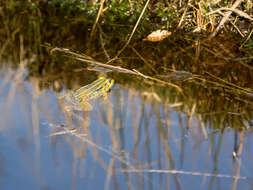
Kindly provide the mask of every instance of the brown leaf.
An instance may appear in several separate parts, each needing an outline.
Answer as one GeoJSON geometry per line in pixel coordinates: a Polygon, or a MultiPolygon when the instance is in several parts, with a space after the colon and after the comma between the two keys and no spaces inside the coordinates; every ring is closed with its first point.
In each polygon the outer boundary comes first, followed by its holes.
{"type": "Polygon", "coordinates": [[[170,32],[166,30],[157,30],[155,31],[150,34],[144,39],[143,40],[147,41],[156,42],[160,41],[171,35],[171,32],[170,32]]]}

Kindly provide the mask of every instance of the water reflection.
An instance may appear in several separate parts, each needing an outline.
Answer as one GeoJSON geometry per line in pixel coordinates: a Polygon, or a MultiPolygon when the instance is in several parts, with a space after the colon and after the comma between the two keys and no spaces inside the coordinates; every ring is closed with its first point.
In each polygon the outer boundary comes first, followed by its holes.
{"type": "Polygon", "coordinates": [[[87,112],[75,112],[71,114],[61,109],[55,92],[51,90],[41,90],[37,78],[30,78],[29,82],[24,80],[27,71],[21,69],[13,70],[7,68],[1,72],[0,85],[1,89],[0,104],[1,126],[0,171],[1,180],[0,185],[3,189],[13,189],[18,187],[22,189],[108,189],[222,189],[248,189],[252,188],[251,181],[252,176],[251,172],[253,168],[251,158],[253,154],[251,150],[252,138],[251,131],[247,130],[242,131],[224,127],[220,130],[209,125],[203,119],[202,115],[196,112],[196,104],[182,109],[183,101],[166,102],[154,92],[143,91],[125,87],[117,83],[110,93],[107,100],[101,98],[92,102],[94,110],[87,112]]]}

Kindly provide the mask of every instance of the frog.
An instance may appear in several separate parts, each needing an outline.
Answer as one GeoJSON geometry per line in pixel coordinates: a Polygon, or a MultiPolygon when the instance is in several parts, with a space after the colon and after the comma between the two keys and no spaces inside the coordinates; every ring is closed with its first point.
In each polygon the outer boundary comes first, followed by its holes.
{"type": "Polygon", "coordinates": [[[92,110],[92,106],[89,102],[93,99],[98,99],[96,98],[102,97],[107,98],[108,93],[114,84],[114,80],[112,79],[107,78],[101,75],[98,79],[91,83],[76,90],[67,92],[67,93],[59,97],[60,102],[62,102],[64,108],[67,112],[76,111],[90,111],[92,110]]]}

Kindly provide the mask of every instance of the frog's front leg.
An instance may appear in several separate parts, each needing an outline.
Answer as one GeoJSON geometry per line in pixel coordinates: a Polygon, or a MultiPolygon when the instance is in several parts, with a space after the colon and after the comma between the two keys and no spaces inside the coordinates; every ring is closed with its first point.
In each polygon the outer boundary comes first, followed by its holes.
{"type": "Polygon", "coordinates": [[[104,93],[103,96],[104,100],[108,100],[108,96],[109,98],[108,93],[104,93]]]}
{"type": "Polygon", "coordinates": [[[86,100],[82,100],[80,103],[80,106],[82,111],[90,111],[94,108],[93,107],[89,102],[89,101],[85,99],[86,100]]]}

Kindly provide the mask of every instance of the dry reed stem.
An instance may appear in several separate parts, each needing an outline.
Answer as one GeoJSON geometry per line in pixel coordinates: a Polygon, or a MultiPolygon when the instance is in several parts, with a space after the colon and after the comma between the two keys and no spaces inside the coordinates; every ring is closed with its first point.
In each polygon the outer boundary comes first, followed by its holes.
{"type": "Polygon", "coordinates": [[[30,95],[32,95],[31,110],[32,123],[33,129],[33,134],[35,138],[34,137],[35,151],[35,156],[36,164],[39,165],[40,163],[40,143],[39,126],[39,116],[38,107],[39,91],[39,85],[38,80],[34,80],[33,83],[34,89],[35,89],[33,93],[30,95]]]}
{"type": "Polygon", "coordinates": [[[179,29],[181,25],[184,20],[186,13],[188,9],[189,4],[189,0],[182,15],[180,19],[179,23],[176,28],[177,29],[179,29]]]}
{"type": "Polygon", "coordinates": [[[186,115],[188,115],[188,119],[187,124],[188,122],[188,128],[191,128],[191,124],[193,116],[195,113],[196,107],[196,103],[194,103],[190,111],[190,108],[189,110],[190,112],[186,115]]]}
{"type": "Polygon", "coordinates": [[[244,35],[240,30],[235,24],[234,22],[230,21],[230,22],[241,36],[242,38],[246,37],[244,35]]]}
{"type": "Polygon", "coordinates": [[[216,36],[219,31],[223,26],[227,20],[228,20],[230,15],[231,15],[233,9],[234,11],[236,8],[237,7],[241,4],[242,0],[236,0],[236,2],[232,5],[231,10],[226,13],[219,24],[210,36],[209,38],[212,38],[216,36]]]}
{"type": "MultiPolygon", "coordinates": [[[[82,141],[90,145],[91,147],[101,151],[113,157],[122,163],[124,163],[126,165],[131,167],[130,163],[124,160],[119,156],[112,152],[97,144],[83,135],[80,134],[75,131],[71,131],[64,129],[67,133],[64,134],[67,134],[72,135],[78,138],[82,141]]],[[[55,125],[53,124],[49,125],[55,127],[55,125]]]]}
{"type": "MultiPolygon", "coordinates": [[[[9,92],[7,97],[5,111],[2,116],[2,118],[7,118],[7,117],[9,113],[14,100],[17,88],[18,85],[23,81],[22,78],[23,77],[25,72],[25,68],[28,62],[27,58],[26,60],[25,57],[24,44],[24,40],[23,35],[21,35],[19,36],[20,46],[19,59],[20,62],[17,70],[14,74],[13,82],[11,83],[9,92]]],[[[8,76],[7,78],[9,78],[8,76]]],[[[6,82],[8,82],[7,80],[6,82]]]]}
{"type": "Polygon", "coordinates": [[[104,52],[104,53],[108,60],[110,60],[110,57],[106,49],[105,48],[105,44],[102,34],[103,36],[103,32],[101,27],[98,23],[98,27],[100,31],[99,34],[100,39],[102,48],[104,52]]]}
{"type": "MultiPolygon", "coordinates": [[[[249,34],[246,39],[239,48],[240,49],[243,47],[250,38],[253,32],[253,28],[249,34]]],[[[252,68],[253,68],[253,67],[252,66],[252,68]]]]}
{"type": "MultiPolygon", "coordinates": [[[[70,131],[65,129],[63,129],[70,133],[63,133],[66,134],[73,135],[73,136],[78,138],[79,139],[83,142],[87,143],[94,152],[93,153],[96,158],[105,170],[110,170],[113,168],[109,168],[113,166],[110,165],[110,166],[108,169],[103,161],[102,163],[100,158],[98,158],[98,150],[107,154],[110,156],[112,156],[112,158],[114,161],[114,163],[117,159],[120,163],[124,164],[134,170],[135,169],[130,162],[129,162],[124,159],[119,155],[118,155],[111,151],[101,146],[89,139],[89,138],[79,134],[77,131],[70,131]]],[[[128,183],[129,188],[133,188],[133,185],[132,185],[129,180],[128,183]]],[[[56,127],[56,125],[52,124],[48,124],[52,127],[56,127]]],[[[107,176],[110,178],[111,175],[107,176]]],[[[115,171],[111,171],[114,173],[115,173],[115,171]]],[[[145,176],[142,177],[146,178],[145,176]]],[[[115,163],[114,164],[115,166],[115,163]]]]}
{"type": "MultiPolygon", "coordinates": [[[[242,88],[242,90],[237,88],[238,87],[240,86],[233,87],[226,84],[219,83],[214,81],[208,80],[204,78],[200,77],[195,77],[193,78],[207,83],[212,84],[218,87],[221,87],[228,91],[232,91],[235,94],[242,94],[242,93],[246,95],[249,95],[247,94],[251,95],[253,93],[251,92],[247,92],[248,89],[246,89],[242,88]],[[235,92],[235,90],[239,90],[239,92],[235,92]]],[[[224,81],[222,82],[227,82],[229,84],[233,84],[226,81],[223,80],[224,79],[216,78],[219,79],[224,81]]],[[[241,100],[243,99],[239,100],[245,102],[245,100],[241,100]]],[[[247,102],[251,104],[253,103],[247,102]]]]}
{"type": "Polygon", "coordinates": [[[215,76],[216,75],[212,75],[211,73],[206,72],[207,74],[216,79],[218,79],[218,80],[223,82],[224,83],[234,87],[241,90],[245,93],[253,93],[253,91],[248,89],[246,89],[244,88],[229,82],[220,78],[215,76]]]}
{"type": "MultiPolygon", "coordinates": [[[[232,190],[236,190],[237,185],[238,181],[238,177],[240,176],[240,171],[242,162],[242,158],[239,157],[238,162],[238,164],[236,170],[236,174],[237,178],[234,179],[234,181],[233,185],[232,190]]],[[[240,136],[239,141],[240,139],[236,155],[236,158],[241,155],[243,147],[244,138],[244,134],[242,131],[239,136],[240,136]]]]}
{"type": "Polygon", "coordinates": [[[209,15],[217,13],[221,14],[221,11],[230,11],[235,13],[241,17],[248,19],[251,21],[253,21],[253,18],[251,17],[246,13],[238,9],[236,9],[223,7],[218,9],[217,9],[206,14],[209,15]]]}
{"type": "Polygon", "coordinates": [[[163,174],[161,173],[172,174],[180,174],[196,176],[208,177],[225,178],[229,178],[241,180],[245,180],[248,178],[244,176],[235,176],[224,174],[217,174],[209,173],[193,172],[177,170],[166,170],[148,169],[137,170],[135,169],[118,169],[118,172],[127,173],[156,173],[163,174]]]}
{"type": "Polygon", "coordinates": [[[155,73],[157,73],[157,72],[154,68],[141,54],[132,46],[131,47],[134,52],[147,66],[155,73]]]}
{"type": "Polygon", "coordinates": [[[205,140],[209,139],[208,138],[208,134],[206,130],[206,129],[202,116],[200,114],[196,114],[196,116],[198,119],[200,123],[200,127],[203,134],[205,140]]]}
{"type": "Polygon", "coordinates": [[[238,188],[236,188],[238,183],[238,179],[240,175],[241,163],[242,162],[241,157],[238,162],[238,166],[236,170],[236,176],[235,177],[237,178],[234,178],[233,187],[232,185],[232,190],[236,190],[238,188]]]}
{"type": "Polygon", "coordinates": [[[94,35],[96,26],[101,15],[103,11],[103,7],[105,0],[101,0],[100,3],[100,7],[95,21],[92,28],[91,35],[91,39],[94,35]]]}
{"type": "Polygon", "coordinates": [[[114,173],[115,161],[116,161],[115,157],[112,157],[112,158],[109,165],[106,177],[106,181],[104,186],[104,190],[109,190],[110,184],[110,180],[112,177],[114,173]]]}
{"type": "Polygon", "coordinates": [[[118,57],[125,49],[129,44],[134,34],[136,29],[137,29],[137,25],[138,26],[141,19],[148,5],[150,0],[147,0],[147,1],[137,21],[127,41],[123,47],[121,47],[123,48],[119,50],[115,57],[108,61],[106,64],[108,64],[116,60],[117,58],[118,60],[118,57]]]}

